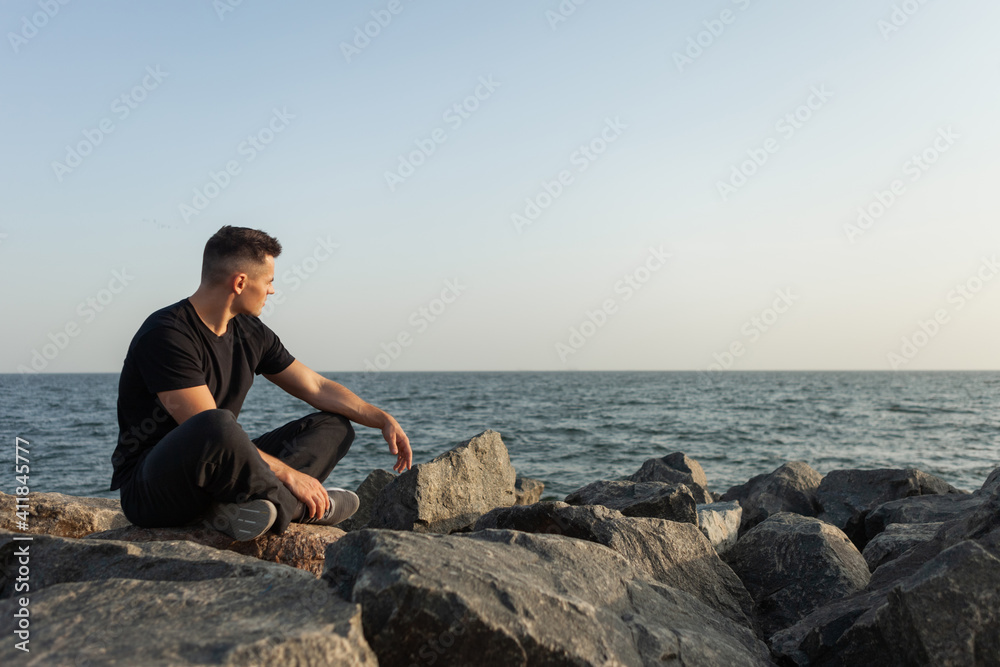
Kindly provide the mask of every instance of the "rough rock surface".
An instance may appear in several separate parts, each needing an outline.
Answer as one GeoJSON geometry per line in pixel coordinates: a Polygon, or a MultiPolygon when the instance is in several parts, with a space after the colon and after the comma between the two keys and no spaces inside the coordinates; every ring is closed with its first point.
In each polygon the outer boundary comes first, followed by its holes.
{"type": "Polygon", "coordinates": [[[376,499],[368,527],[444,533],[464,528],[472,524],[481,515],[497,507],[511,506],[515,500],[515,472],[510,463],[508,452],[498,432],[488,430],[461,444],[427,463],[417,465],[399,476],[383,488],[376,499]]]}
{"type": "Polygon", "coordinates": [[[724,502],[738,500],[743,509],[740,533],[744,533],[772,515],[781,512],[792,512],[805,516],[814,517],[819,514],[820,508],[816,497],[816,493],[824,477],[805,463],[800,461],[792,461],[781,466],[771,473],[755,476],[745,484],[732,487],[720,498],[724,502]]]}
{"type": "Polygon", "coordinates": [[[360,484],[356,491],[360,501],[359,508],[355,514],[336,526],[347,532],[364,527],[370,519],[372,508],[379,493],[396,478],[396,473],[380,469],[372,470],[364,481],[360,484]]]}
{"type": "Polygon", "coordinates": [[[0,600],[0,631],[5,639],[0,646],[0,664],[69,665],[222,665],[263,667],[267,665],[364,665],[375,667],[377,662],[361,631],[361,609],[335,596],[318,579],[289,579],[278,583],[260,576],[192,581],[156,581],[119,578],[52,585],[31,594],[30,653],[17,650],[14,613],[20,606],[15,598],[0,600]]]}
{"type": "MultiPolygon", "coordinates": [[[[47,534],[68,537],[82,537],[88,534],[131,525],[122,512],[119,500],[113,499],[71,496],[58,493],[29,493],[28,531],[23,531],[33,534],[47,534]]],[[[16,497],[0,492],[0,515],[3,523],[0,527],[5,530],[21,530],[15,527],[16,497]]]]}
{"type": "Polygon", "coordinates": [[[866,545],[863,554],[870,571],[874,572],[880,566],[898,558],[915,546],[925,543],[931,540],[943,524],[939,522],[933,523],[895,523],[888,526],[866,545]]]}
{"type": "Polygon", "coordinates": [[[720,502],[697,506],[698,522],[699,528],[719,554],[723,554],[732,548],[737,543],[742,515],[742,509],[738,501],[720,502]]]}
{"type": "Polygon", "coordinates": [[[105,539],[132,542],[144,542],[186,540],[196,543],[298,568],[312,573],[317,577],[322,574],[325,548],[342,537],[346,533],[338,527],[317,526],[292,523],[281,536],[270,532],[253,540],[237,541],[218,531],[204,528],[145,528],[131,526],[89,535],[85,539],[105,539]]]}
{"type": "Polygon", "coordinates": [[[516,498],[514,504],[520,506],[533,504],[540,501],[545,485],[542,481],[536,479],[517,477],[515,484],[515,492],[516,498]]]}
{"type": "Polygon", "coordinates": [[[870,575],[866,562],[854,546],[840,530],[817,519],[790,513],[778,513],[746,533],[726,556],[726,560],[740,578],[757,604],[758,619],[765,637],[790,626],[823,605],[861,590],[869,583],[870,575]]]}
{"type": "Polygon", "coordinates": [[[680,452],[676,452],[660,458],[654,458],[646,460],[638,471],[627,477],[628,481],[639,482],[659,482],[688,484],[697,484],[705,490],[708,486],[707,478],[701,465],[695,460],[680,452]]]}
{"type": "Polygon", "coordinates": [[[892,524],[918,524],[942,522],[953,519],[975,509],[985,501],[984,497],[973,494],[955,494],[949,493],[914,496],[881,504],[870,511],[865,518],[865,533],[867,541],[873,539],[892,524]]]}
{"type": "Polygon", "coordinates": [[[697,524],[696,500],[691,490],[685,484],[670,484],[659,482],[640,483],[624,481],[611,481],[604,480],[591,483],[573,492],[566,497],[565,502],[572,505],[600,505],[617,510],[628,516],[643,516],[697,524]]]}
{"type": "Polygon", "coordinates": [[[817,498],[822,509],[819,518],[840,528],[852,539],[862,549],[867,541],[865,520],[869,511],[887,502],[913,496],[932,494],[964,494],[937,477],[912,469],[834,470],[825,476],[817,492],[817,498]]]}
{"type": "Polygon", "coordinates": [[[652,518],[632,518],[602,506],[572,506],[559,502],[543,502],[528,506],[496,509],[480,518],[473,530],[503,529],[534,533],[558,534],[601,544],[621,554],[632,566],[648,575],[650,579],[687,592],[734,621],[748,627],[753,627],[753,601],[736,575],[716,554],[704,536],[691,524],[652,518]]]}
{"type": "Polygon", "coordinates": [[[381,665],[439,664],[493,664],[509,666],[570,664],[583,665],[771,665],[766,648],[748,629],[735,624],[683,591],[648,581],[621,556],[604,546],[562,536],[491,530],[459,535],[434,535],[366,530],[352,533],[327,550],[327,570],[323,576],[343,596],[362,605],[364,632],[381,665]]]}

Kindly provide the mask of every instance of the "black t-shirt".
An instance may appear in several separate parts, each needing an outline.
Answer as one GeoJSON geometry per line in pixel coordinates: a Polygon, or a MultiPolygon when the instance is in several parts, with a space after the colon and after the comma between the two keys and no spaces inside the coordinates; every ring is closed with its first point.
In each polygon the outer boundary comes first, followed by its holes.
{"type": "Polygon", "coordinates": [[[158,392],[207,385],[219,409],[228,409],[237,417],[256,374],[276,374],[287,368],[295,360],[271,329],[255,317],[241,314],[230,320],[225,334],[218,336],[203,322],[188,298],[155,312],[147,318],[131,341],[120,376],[117,409],[120,432],[117,446],[112,457],[114,471],[110,491],[120,488],[139,458],[178,425],[156,396],[158,392]]]}

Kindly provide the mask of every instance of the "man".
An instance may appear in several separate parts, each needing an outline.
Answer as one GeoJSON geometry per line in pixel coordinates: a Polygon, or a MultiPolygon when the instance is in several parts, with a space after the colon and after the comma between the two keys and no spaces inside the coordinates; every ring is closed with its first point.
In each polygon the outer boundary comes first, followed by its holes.
{"type": "Polygon", "coordinates": [[[146,527],[177,526],[203,520],[237,540],[250,540],[270,530],[282,534],[291,521],[333,526],[357,511],[358,499],[355,493],[321,484],[354,441],[352,422],[380,429],[396,461],[394,469],[400,473],[411,466],[412,454],[407,436],[391,415],[365,402],[344,387],[317,374],[289,354],[275,334],[258,319],[268,295],[273,294],[274,260],[281,252],[280,242],[260,230],[224,225],[205,245],[200,286],[192,296],[151,314],[135,334],[125,358],[119,384],[118,415],[120,435],[112,460],[114,469],[110,490],[120,489],[123,512],[132,523],[146,527]],[[236,420],[256,373],[319,410],[251,441],[236,420]]]}

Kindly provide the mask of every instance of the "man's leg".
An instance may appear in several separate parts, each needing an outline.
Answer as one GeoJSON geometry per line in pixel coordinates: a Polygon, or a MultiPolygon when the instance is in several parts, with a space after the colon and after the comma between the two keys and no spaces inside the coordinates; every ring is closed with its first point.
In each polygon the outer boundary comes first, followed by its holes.
{"type": "Polygon", "coordinates": [[[353,441],[355,433],[350,421],[344,416],[328,412],[318,412],[288,423],[253,440],[254,444],[267,453],[278,458],[291,467],[324,482],[335,466],[347,453],[353,441]]]}
{"type": "Polygon", "coordinates": [[[215,503],[239,503],[258,498],[270,500],[275,506],[278,514],[272,529],[279,534],[286,529],[298,507],[298,501],[277,478],[260,456],[259,451],[228,410],[216,409],[201,412],[185,421],[165,437],[142,459],[121,489],[122,507],[127,518],[137,525],[148,527],[179,526],[198,520],[215,503]]]}

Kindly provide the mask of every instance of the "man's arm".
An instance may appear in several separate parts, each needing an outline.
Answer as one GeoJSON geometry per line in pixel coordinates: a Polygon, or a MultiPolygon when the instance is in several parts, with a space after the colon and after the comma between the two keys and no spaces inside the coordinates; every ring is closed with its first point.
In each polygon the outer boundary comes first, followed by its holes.
{"type": "Polygon", "coordinates": [[[394,418],[382,410],[364,401],[348,389],[337,383],[323,377],[300,362],[296,360],[281,373],[263,376],[288,393],[304,401],[317,409],[340,414],[352,421],[367,426],[380,429],[389,447],[390,453],[398,457],[393,469],[400,473],[412,466],[412,453],[407,436],[394,418]]]}

